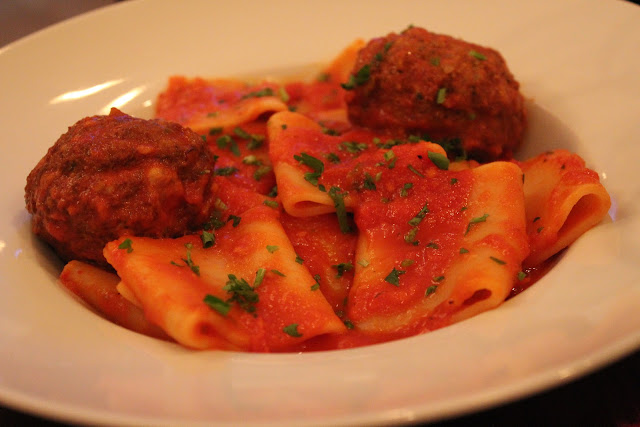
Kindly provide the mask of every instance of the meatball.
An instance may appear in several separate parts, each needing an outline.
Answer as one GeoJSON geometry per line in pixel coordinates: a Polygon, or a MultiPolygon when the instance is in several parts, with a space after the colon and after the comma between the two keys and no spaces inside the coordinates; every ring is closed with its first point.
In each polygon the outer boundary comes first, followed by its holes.
{"type": "Polygon", "coordinates": [[[27,210],[32,214],[32,231],[51,245],[64,261],[75,259],[90,262],[104,267],[108,266],[102,252],[106,243],[124,235],[155,237],[177,237],[197,229],[209,220],[213,212],[212,188],[215,159],[200,136],[178,124],[160,120],[146,120],[129,116],[113,108],[109,115],[84,118],[69,128],[49,150],[27,177],[25,196],[27,210]]]}
{"type": "Polygon", "coordinates": [[[402,135],[418,135],[442,144],[446,148],[457,148],[461,152],[449,151],[452,156],[465,152],[470,157],[480,161],[509,158],[521,142],[526,125],[526,116],[523,96],[519,91],[519,84],[514,78],[501,55],[493,49],[473,44],[445,35],[435,34],[419,27],[411,27],[398,34],[392,33],[384,37],[371,40],[359,53],[349,81],[342,86],[348,90],[346,97],[349,117],[354,124],[371,128],[392,130],[402,135]]]}

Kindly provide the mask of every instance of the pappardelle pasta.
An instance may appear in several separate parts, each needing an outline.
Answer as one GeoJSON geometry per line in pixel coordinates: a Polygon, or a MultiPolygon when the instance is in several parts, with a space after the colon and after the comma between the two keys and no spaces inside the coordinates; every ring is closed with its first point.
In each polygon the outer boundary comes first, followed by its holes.
{"type": "MultiPolygon", "coordinates": [[[[518,86],[496,51],[411,27],[403,32],[367,42],[355,40],[312,78],[278,81],[253,81],[173,76],[157,99],[153,138],[142,123],[114,109],[108,117],[118,128],[100,135],[125,141],[135,132],[136,145],[91,186],[90,217],[112,217],[117,205],[123,211],[140,209],[128,199],[158,208],[127,223],[99,245],[104,248],[98,258],[69,255],[69,251],[58,251],[67,262],[59,281],[106,318],[131,330],[193,348],[261,352],[308,351],[356,347],[415,335],[452,324],[499,306],[511,295],[532,283],[553,257],[606,217],[611,201],[598,176],[578,155],[559,148],[522,161],[512,158],[527,120],[518,86]],[[426,42],[422,61],[406,64],[402,49],[426,42]],[[185,127],[189,143],[175,144],[172,134],[177,132],[165,122],[185,127]],[[182,232],[166,232],[173,218],[189,218],[182,232]],[[487,92],[491,105],[477,95],[503,84],[500,96],[487,92]],[[127,182],[118,180],[126,163],[130,174],[127,182]],[[438,37],[440,52],[429,46],[433,37],[438,37]],[[397,113],[415,109],[417,118],[397,113]],[[198,140],[208,153],[198,152],[198,140]],[[160,155],[154,144],[167,148],[160,155]],[[130,179],[141,180],[134,189],[130,179]],[[472,79],[481,81],[470,89],[472,79]]],[[[34,231],[55,247],[79,226],[71,224],[77,208],[66,206],[63,214],[43,208],[63,191],[50,186],[56,173],[65,179],[94,170],[78,161],[63,160],[46,170],[44,158],[28,179],[26,202],[34,218],[34,231]]],[[[98,132],[102,118],[83,121],[81,132],[98,132]]],[[[82,154],[90,157],[102,149],[97,147],[82,154]]],[[[75,134],[66,140],[83,139],[75,134]]]]}

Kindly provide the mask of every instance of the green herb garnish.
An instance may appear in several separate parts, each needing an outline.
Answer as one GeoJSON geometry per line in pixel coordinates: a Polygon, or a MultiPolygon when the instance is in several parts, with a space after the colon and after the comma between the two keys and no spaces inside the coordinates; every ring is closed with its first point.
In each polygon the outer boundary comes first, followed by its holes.
{"type": "Polygon", "coordinates": [[[289,325],[288,325],[283,328],[283,332],[293,337],[302,337],[302,335],[298,330],[298,325],[297,323],[293,323],[289,325]]]}
{"type": "Polygon", "coordinates": [[[450,163],[448,158],[444,155],[439,153],[433,152],[428,152],[428,157],[439,169],[444,170],[448,170],[449,164],[450,163]]]}
{"type": "Polygon", "coordinates": [[[215,243],[215,235],[211,232],[204,230],[203,231],[200,237],[202,242],[203,248],[208,248],[212,247],[215,243]]]}
{"type": "Polygon", "coordinates": [[[130,238],[126,238],[119,244],[118,249],[126,249],[127,253],[131,253],[133,250],[132,244],[132,240],[130,238]]]}
{"type": "Polygon", "coordinates": [[[349,223],[346,207],[344,201],[344,197],[347,193],[342,191],[339,187],[334,186],[329,190],[328,194],[331,198],[333,200],[340,229],[344,234],[348,233],[352,231],[351,225],[349,223]]]}
{"type": "Polygon", "coordinates": [[[429,210],[426,203],[425,204],[420,210],[412,219],[408,221],[408,224],[414,227],[415,227],[420,224],[420,223],[427,213],[429,213],[429,210]]]}
{"type": "Polygon", "coordinates": [[[394,267],[390,273],[389,273],[385,279],[385,281],[395,286],[399,286],[399,276],[406,273],[406,271],[400,270],[398,270],[394,267]]]}
{"type": "Polygon", "coordinates": [[[259,302],[259,296],[255,291],[253,287],[249,285],[245,279],[239,278],[232,274],[228,274],[228,279],[229,279],[223,289],[232,295],[227,301],[236,303],[242,309],[249,313],[253,313],[257,310],[255,305],[259,302]]]}
{"type": "Polygon", "coordinates": [[[485,222],[487,219],[489,215],[489,214],[486,213],[480,217],[478,217],[472,218],[467,227],[465,234],[466,235],[470,230],[473,225],[478,223],[485,222]]]}
{"type": "Polygon", "coordinates": [[[213,295],[208,294],[204,297],[203,302],[213,310],[224,316],[226,316],[231,309],[231,305],[227,302],[213,295]]]}

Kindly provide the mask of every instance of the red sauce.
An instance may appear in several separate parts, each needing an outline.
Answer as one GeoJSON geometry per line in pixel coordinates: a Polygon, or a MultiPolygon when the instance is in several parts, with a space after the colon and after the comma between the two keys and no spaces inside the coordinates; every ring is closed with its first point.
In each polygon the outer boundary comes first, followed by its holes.
{"type": "Polygon", "coordinates": [[[228,180],[235,185],[264,195],[268,194],[276,184],[272,166],[268,153],[268,147],[266,143],[266,122],[262,120],[247,123],[230,131],[224,132],[215,132],[207,136],[207,142],[211,151],[217,158],[215,170],[218,179],[228,180]]]}
{"type": "Polygon", "coordinates": [[[303,265],[307,267],[312,276],[317,277],[319,288],[336,313],[344,312],[346,299],[353,279],[353,266],[341,273],[337,266],[341,264],[354,264],[354,260],[357,237],[357,233],[341,233],[336,215],[330,214],[322,215],[305,218],[297,218],[283,213],[280,218],[281,223],[303,265]]]}

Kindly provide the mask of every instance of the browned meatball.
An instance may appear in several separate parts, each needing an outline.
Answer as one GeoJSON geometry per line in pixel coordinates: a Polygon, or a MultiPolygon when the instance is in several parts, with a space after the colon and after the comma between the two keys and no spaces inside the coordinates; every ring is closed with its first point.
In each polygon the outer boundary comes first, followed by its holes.
{"type": "Polygon", "coordinates": [[[212,190],[214,158],[199,135],[178,124],[160,120],[146,120],[132,117],[113,108],[108,116],[96,116],[84,118],[69,128],[67,133],[63,134],[28,176],[25,191],[26,208],[32,215],[33,232],[52,246],[63,260],[79,259],[107,267],[102,251],[106,243],[123,235],[132,235],[154,237],[176,237],[198,228],[210,218],[213,209],[212,190]]]}
{"type": "Polygon", "coordinates": [[[371,128],[385,128],[407,135],[426,135],[434,142],[459,140],[470,157],[483,161],[510,157],[521,142],[526,124],[524,101],[517,83],[501,55],[495,50],[415,27],[411,27],[399,34],[392,33],[384,37],[371,40],[359,53],[350,81],[346,83],[349,119],[355,124],[371,128]]]}

